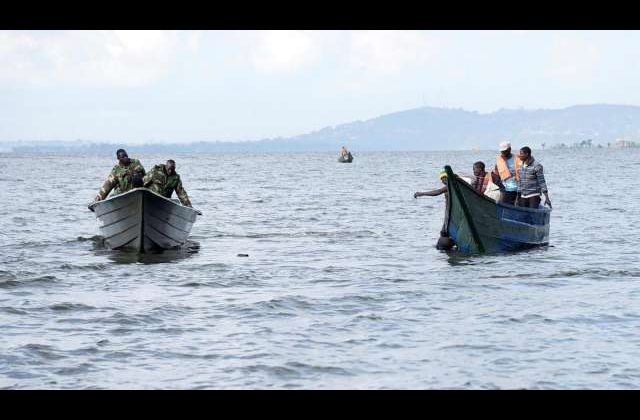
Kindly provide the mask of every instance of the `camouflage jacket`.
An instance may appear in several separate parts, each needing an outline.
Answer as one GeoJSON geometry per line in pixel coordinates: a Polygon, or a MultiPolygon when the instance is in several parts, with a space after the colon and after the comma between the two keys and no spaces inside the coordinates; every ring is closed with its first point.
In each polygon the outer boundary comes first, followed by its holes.
{"type": "Polygon", "coordinates": [[[174,190],[182,205],[192,207],[186,190],[183,188],[179,173],[175,173],[171,175],[167,175],[164,164],[154,165],[154,167],[149,173],[145,175],[143,180],[144,186],[165,197],[170,198],[174,190]]]}
{"type": "Polygon", "coordinates": [[[123,193],[132,189],[132,181],[134,175],[144,176],[146,171],[138,159],[130,159],[130,163],[128,166],[124,166],[119,163],[114,166],[100,190],[96,199],[104,200],[113,189],[114,195],[123,193]]]}

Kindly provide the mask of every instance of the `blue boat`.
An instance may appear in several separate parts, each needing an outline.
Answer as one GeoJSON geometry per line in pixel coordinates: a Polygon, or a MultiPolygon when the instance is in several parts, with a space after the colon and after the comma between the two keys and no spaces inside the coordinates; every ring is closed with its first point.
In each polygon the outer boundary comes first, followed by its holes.
{"type": "Polygon", "coordinates": [[[549,234],[551,209],[543,207],[537,209],[521,207],[499,203],[475,191],[472,186],[453,173],[451,166],[445,166],[448,189],[444,232],[454,241],[458,251],[465,253],[487,253],[516,251],[549,244],[549,234]]]}

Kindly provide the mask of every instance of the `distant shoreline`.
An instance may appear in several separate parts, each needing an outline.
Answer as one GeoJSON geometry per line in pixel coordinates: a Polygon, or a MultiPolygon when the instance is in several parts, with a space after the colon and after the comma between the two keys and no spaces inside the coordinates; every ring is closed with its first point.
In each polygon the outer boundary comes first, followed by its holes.
{"type": "MultiPolygon", "coordinates": [[[[205,155],[307,155],[339,155],[339,150],[308,150],[287,151],[283,150],[277,151],[253,151],[249,150],[237,151],[204,151],[154,150],[149,146],[143,150],[119,145],[115,145],[107,151],[65,150],[0,150],[0,156],[52,156],[69,157],[78,156],[113,157],[115,150],[120,147],[125,147],[130,155],[161,155],[182,156],[205,155]]],[[[480,154],[497,154],[495,149],[450,149],[442,150],[353,150],[354,156],[361,155],[389,153],[394,154],[427,153],[469,153],[473,155],[480,154]]],[[[610,147],[604,146],[587,148],[556,147],[543,149],[532,147],[535,152],[565,152],[570,150],[574,152],[587,151],[598,151],[607,150],[616,151],[640,148],[640,147],[610,147]]]]}

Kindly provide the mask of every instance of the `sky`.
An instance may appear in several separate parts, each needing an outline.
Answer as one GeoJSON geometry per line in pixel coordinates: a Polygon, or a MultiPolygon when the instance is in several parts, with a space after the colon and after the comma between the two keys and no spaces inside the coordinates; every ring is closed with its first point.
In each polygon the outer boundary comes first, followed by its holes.
{"type": "Polygon", "coordinates": [[[504,108],[551,109],[594,103],[640,105],[640,31],[147,31],[0,31],[0,142],[74,140],[144,142],[241,141],[293,136],[336,125],[424,106],[455,108],[488,113],[504,108]]]}

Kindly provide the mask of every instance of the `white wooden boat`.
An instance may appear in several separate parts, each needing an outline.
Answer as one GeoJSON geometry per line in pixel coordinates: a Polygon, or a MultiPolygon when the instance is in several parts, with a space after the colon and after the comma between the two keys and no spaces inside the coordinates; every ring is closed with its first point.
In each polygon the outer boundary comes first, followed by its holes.
{"type": "Polygon", "coordinates": [[[185,243],[198,214],[202,214],[198,210],[181,205],[179,200],[166,198],[146,188],[137,188],[124,193],[90,204],[89,209],[95,212],[99,225],[100,234],[104,237],[105,244],[112,249],[128,248],[141,252],[157,249],[167,249],[181,246],[185,243]]]}

